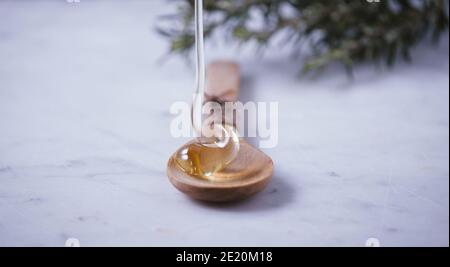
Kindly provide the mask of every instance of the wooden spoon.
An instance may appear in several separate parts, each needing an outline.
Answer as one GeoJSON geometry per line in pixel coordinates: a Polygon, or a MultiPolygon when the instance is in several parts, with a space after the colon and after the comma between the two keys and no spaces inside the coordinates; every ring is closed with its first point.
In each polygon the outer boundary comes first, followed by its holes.
{"type": "MultiPolygon", "coordinates": [[[[270,157],[241,139],[239,154],[235,160],[223,170],[215,174],[212,180],[207,180],[190,176],[180,169],[175,161],[173,155],[169,160],[167,170],[168,177],[171,182],[177,189],[191,197],[198,200],[214,202],[223,202],[234,201],[244,199],[261,191],[267,186],[271,179],[273,174],[273,163],[270,157]]],[[[207,69],[207,78],[206,101],[216,101],[220,103],[237,101],[239,95],[240,79],[239,66],[231,62],[221,61],[210,64],[207,69]]]]}

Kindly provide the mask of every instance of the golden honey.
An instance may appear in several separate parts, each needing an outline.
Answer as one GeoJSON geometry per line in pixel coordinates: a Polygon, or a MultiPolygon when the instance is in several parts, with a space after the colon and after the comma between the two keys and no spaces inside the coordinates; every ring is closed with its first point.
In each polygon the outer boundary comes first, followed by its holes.
{"type": "Polygon", "coordinates": [[[183,171],[192,176],[199,178],[212,180],[214,178],[214,174],[222,170],[236,158],[239,152],[240,146],[238,135],[234,127],[227,125],[221,125],[224,135],[221,137],[215,136],[211,138],[200,138],[195,142],[187,144],[178,150],[174,157],[177,164],[183,171]]]}

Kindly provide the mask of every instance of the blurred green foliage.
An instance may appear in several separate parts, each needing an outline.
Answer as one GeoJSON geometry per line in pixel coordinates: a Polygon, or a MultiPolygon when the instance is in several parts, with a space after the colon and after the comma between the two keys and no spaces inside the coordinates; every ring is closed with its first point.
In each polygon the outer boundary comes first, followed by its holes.
{"type": "MultiPolygon", "coordinates": [[[[313,51],[304,61],[303,72],[323,69],[332,62],[341,62],[351,74],[355,62],[373,62],[384,63],[391,67],[400,58],[410,62],[412,48],[423,39],[431,39],[436,41],[449,29],[448,0],[375,0],[204,0],[206,13],[205,20],[205,34],[206,38],[217,32],[226,32],[225,36],[242,43],[255,42],[264,48],[278,33],[285,37],[283,44],[291,44],[294,53],[299,52],[304,43],[313,51]],[[256,20],[259,26],[254,26],[256,20]]],[[[194,43],[194,0],[169,0],[179,6],[178,14],[162,17],[170,22],[167,27],[158,27],[158,32],[170,40],[170,52],[183,54],[190,51],[194,43]]]]}

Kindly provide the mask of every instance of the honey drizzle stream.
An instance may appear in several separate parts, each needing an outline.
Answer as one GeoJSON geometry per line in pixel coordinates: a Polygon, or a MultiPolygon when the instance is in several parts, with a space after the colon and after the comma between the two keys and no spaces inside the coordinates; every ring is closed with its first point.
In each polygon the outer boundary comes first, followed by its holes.
{"type": "Polygon", "coordinates": [[[205,88],[206,84],[206,70],[205,63],[204,46],[203,13],[203,0],[195,0],[195,39],[196,61],[196,87],[192,109],[191,119],[194,130],[201,136],[203,124],[203,118],[202,109],[204,101],[205,88]]]}
{"type": "Polygon", "coordinates": [[[205,138],[203,134],[204,126],[203,114],[202,112],[204,100],[206,81],[206,72],[204,50],[203,13],[203,0],[195,0],[195,37],[196,59],[196,88],[191,113],[191,117],[192,125],[198,136],[197,142],[193,142],[183,147],[176,153],[175,160],[178,165],[183,171],[192,176],[213,181],[222,180],[213,175],[222,170],[237,157],[240,148],[239,139],[233,125],[216,125],[220,131],[220,134],[225,134],[222,139],[215,135],[211,138],[205,138]]]}

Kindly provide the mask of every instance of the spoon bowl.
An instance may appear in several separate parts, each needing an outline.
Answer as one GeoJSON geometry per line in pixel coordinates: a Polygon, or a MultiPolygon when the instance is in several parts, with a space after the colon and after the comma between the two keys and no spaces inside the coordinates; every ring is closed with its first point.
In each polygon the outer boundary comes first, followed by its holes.
{"type": "Polygon", "coordinates": [[[241,141],[241,147],[238,155],[236,159],[222,171],[216,173],[208,179],[204,179],[191,176],[185,173],[176,163],[173,155],[169,160],[167,170],[167,174],[171,183],[179,190],[194,199],[211,202],[227,202],[241,200],[249,197],[261,191],[267,186],[271,179],[273,174],[273,163],[270,157],[265,154],[244,141],[241,141]]]}

